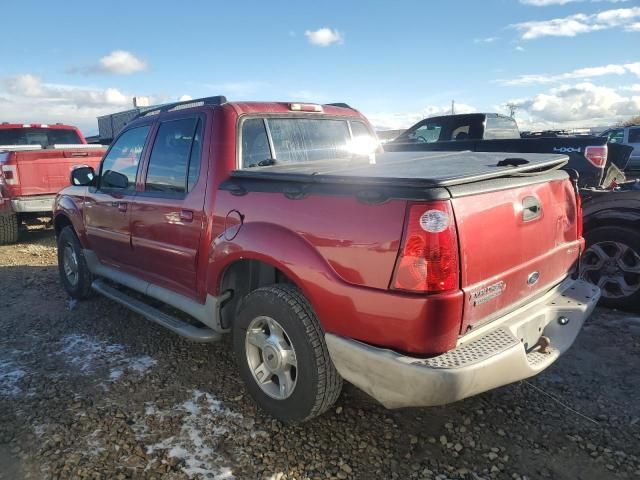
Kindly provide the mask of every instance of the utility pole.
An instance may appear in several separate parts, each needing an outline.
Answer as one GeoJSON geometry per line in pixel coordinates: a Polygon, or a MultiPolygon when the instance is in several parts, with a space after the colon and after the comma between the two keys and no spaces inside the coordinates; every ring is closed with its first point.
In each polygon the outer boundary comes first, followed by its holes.
{"type": "Polygon", "coordinates": [[[506,106],[509,110],[509,116],[512,118],[514,118],[516,111],[520,108],[517,104],[510,102],[511,103],[507,103],[506,106]]]}
{"type": "Polygon", "coordinates": [[[451,115],[454,115],[455,113],[455,100],[452,100],[451,105],[451,115]]]}

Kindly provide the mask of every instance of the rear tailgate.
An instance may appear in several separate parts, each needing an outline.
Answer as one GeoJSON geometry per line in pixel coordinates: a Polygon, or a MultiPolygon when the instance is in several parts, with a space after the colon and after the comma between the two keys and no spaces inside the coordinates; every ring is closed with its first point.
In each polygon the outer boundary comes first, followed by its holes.
{"type": "Polygon", "coordinates": [[[54,194],[69,184],[69,173],[75,167],[81,165],[88,165],[96,168],[100,161],[105,151],[104,149],[72,148],[64,149],[52,149],[14,152],[10,157],[9,163],[15,164],[17,173],[13,188],[12,196],[24,196],[54,194]]]}
{"type": "Polygon", "coordinates": [[[537,294],[541,294],[565,278],[579,258],[581,243],[578,232],[578,216],[575,189],[564,172],[552,172],[537,178],[523,179],[504,179],[502,187],[497,189],[495,181],[450,188],[460,244],[461,270],[461,286],[465,295],[465,300],[461,334],[470,328],[487,322],[526,302],[537,294]],[[509,187],[509,180],[515,185],[509,187]]]}

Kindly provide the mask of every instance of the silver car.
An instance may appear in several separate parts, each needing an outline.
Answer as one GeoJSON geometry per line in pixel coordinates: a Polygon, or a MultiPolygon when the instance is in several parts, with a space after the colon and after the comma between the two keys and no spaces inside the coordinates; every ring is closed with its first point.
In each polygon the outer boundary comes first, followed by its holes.
{"type": "Polygon", "coordinates": [[[632,125],[624,127],[615,127],[607,130],[600,135],[603,136],[608,137],[608,141],[612,143],[616,143],[628,145],[634,148],[627,166],[626,170],[636,173],[640,173],[640,125],[632,125]]]}

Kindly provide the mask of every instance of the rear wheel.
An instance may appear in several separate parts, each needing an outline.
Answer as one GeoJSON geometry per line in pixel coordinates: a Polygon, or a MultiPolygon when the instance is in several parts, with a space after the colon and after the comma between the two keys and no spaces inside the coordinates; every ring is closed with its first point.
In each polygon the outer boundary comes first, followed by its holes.
{"type": "Polygon", "coordinates": [[[628,308],[640,305],[640,233],[634,230],[622,227],[613,226],[597,227],[585,233],[587,247],[582,259],[582,278],[600,287],[602,292],[601,303],[607,306],[617,308],[628,308]]]}
{"type": "Polygon", "coordinates": [[[18,231],[19,223],[17,214],[13,213],[13,214],[4,215],[0,215],[0,244],[10,244],[18,242],[18,231]]]}
{"type": "Polygon", "coordinates": [[[81,245],[72,227],[68,226],[63,228],[58,237],[58,264],[61,281],[65,289],[70,296],[75,299],[83,299],[90,296],[93,277],[87,265],[82,249],[81,245]]]}
{"type": "Polygon", "coordinates": [[[233,326],[233,345],[241,376],[250,393],[262,409],[274,417],[286,423],[300,422],[322,414],[335,402],[341,391],[342,381],[331,361],[324,339],[323,331],[308,301],[295,287],[283,283],[256,289],[243,299],[233,326]]]}

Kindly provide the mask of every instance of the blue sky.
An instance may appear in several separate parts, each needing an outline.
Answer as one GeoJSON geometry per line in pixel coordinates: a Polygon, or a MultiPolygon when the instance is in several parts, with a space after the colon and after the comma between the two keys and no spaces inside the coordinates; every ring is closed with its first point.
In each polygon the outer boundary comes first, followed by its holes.
{"type": "Polygon", "coordinates": [[[230,99],[344,101],[360,109],[380,128],[399,128],[449,108],[453,98],[459,111],[505,111],[504,103],[512,101],[518,104],[517,120],[525,127],[601,125],[640,113],[640,2],[636,0],[511,0],[439,2],[431,1],[216,2],[114,1],[96,3],[68,1],[54,8],[41,2],[23,0],[3,5],[3,25],[4,39],[0,48],[0,121],[62,121],[79,124],[88,134],[96,131],[95,116],[128,108],[133,95],[148,95],[156,102],[224,93],[230,99]]]}

